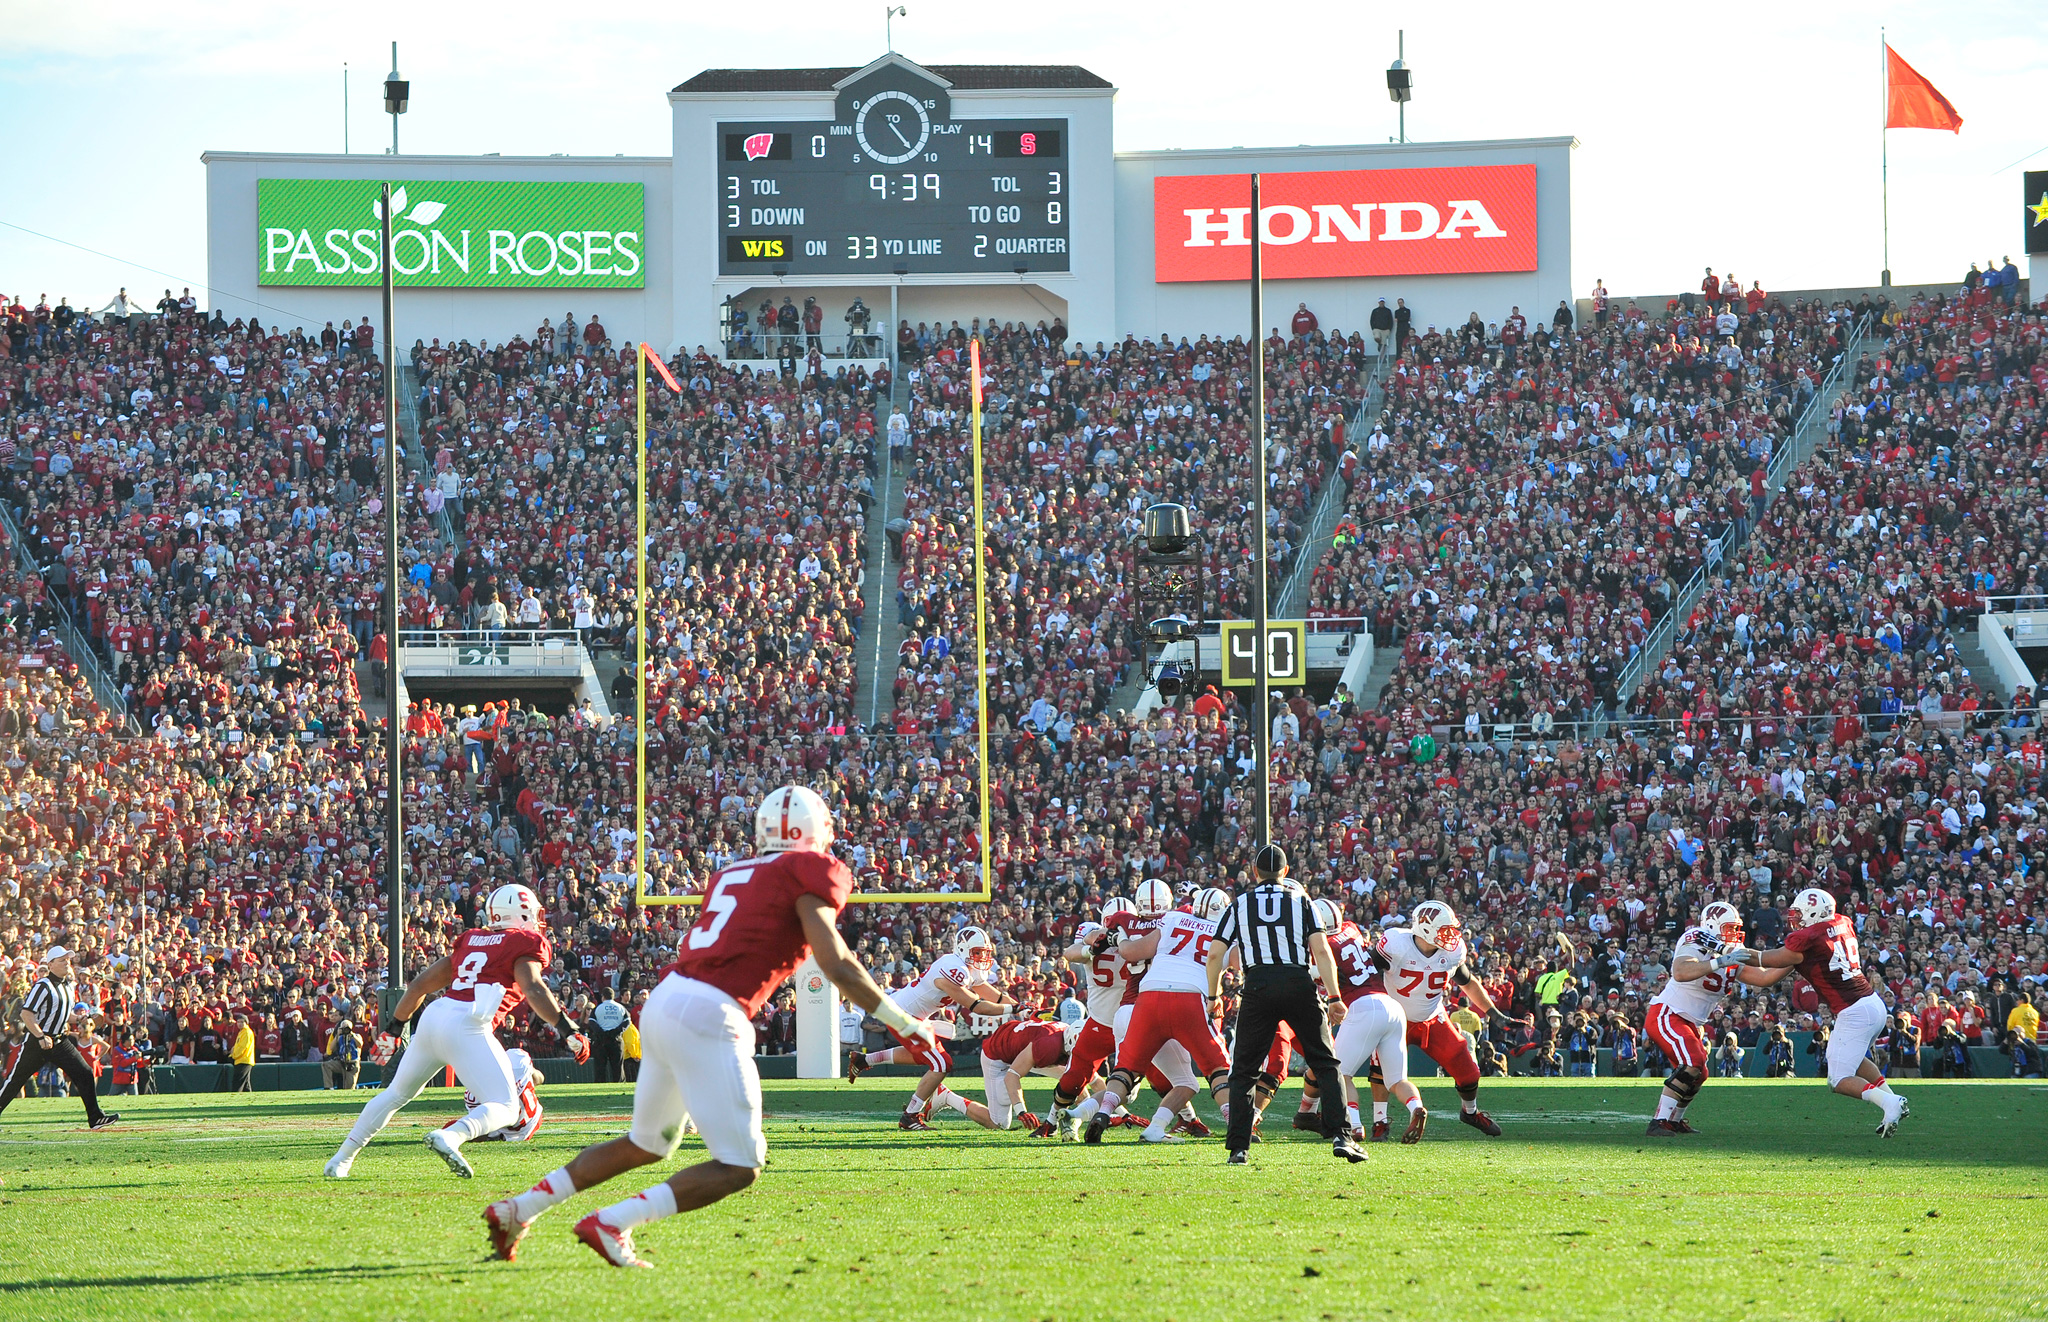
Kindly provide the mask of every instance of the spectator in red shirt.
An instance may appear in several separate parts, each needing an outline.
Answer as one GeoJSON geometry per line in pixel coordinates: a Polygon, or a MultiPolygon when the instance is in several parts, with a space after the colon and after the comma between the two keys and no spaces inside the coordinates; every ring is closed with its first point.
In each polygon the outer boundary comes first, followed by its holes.
{"type": "Polygon", "coordinates": [[[1314,313],[1308,309],[1306,303],[1301,302],[1290,323],[1293,336],[1304,340],[1313,335],[1319,327],[1319,322],[1314,313]]]}

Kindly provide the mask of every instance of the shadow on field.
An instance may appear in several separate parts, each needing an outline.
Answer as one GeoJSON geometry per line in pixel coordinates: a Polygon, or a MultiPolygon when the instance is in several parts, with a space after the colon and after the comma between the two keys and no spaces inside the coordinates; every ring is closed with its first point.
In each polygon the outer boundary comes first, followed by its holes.
{"type": "Polygon", "coordinates": [[[453,1266],[447,1263],[394,1263],[373,1265],[292,1268],[273,1271],[223,1271],[189,1275],[148,1275],[41,1279],[0,1283],[0,1294],[20,1294],[47,1290],[124,1289],[147,1289],[184,1286],[212,1287],[272,1283],[282,1284],[380,1280],[415,1277],[419,1272],[453,1266]]]}

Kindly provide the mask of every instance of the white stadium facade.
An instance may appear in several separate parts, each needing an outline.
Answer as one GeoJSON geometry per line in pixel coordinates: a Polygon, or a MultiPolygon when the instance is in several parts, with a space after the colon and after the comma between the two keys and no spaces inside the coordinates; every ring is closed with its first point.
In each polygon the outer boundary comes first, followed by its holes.
{"type": "Polygon", "coordinates": [[[1394,145],[1114,150],[1114,85],[1079,66],[920,65],[893,53],[859,69],[706,70],[671,90],[672,157],[456,156],[207,153],[209,301],[226,315],[308,327],[376,314],[379,279],[377,191],[385,180],[398,187],[394,241],[399,339],[507,338],[565,314],[596,315],[616,343],[644,339],[664,350],[724,352],[722,309],[815,298],[824,308],[826,342],[847,352],[843,311],[858,295],[881,327],[892,306],[910,322],[1063,321],[1082,343],[1133,335],[1239,335],[1248,324],[1249,173],[1261,172],[1267,323],[1284,329],[1296,303],[1307,302],[1326,328],[1363,329],[1377,298],[1407,300],[1417,329],[1461,323],[1474,308],[1495,320],[1512,304],[1540,319],[1570,296],[1571,138],[1394,145]]]}

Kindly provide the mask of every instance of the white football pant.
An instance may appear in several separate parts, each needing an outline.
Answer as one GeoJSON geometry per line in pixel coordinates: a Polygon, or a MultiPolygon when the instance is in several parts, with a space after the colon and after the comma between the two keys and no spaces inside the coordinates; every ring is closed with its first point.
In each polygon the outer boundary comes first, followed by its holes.
{"type": "Polygon", "coordinates": [[[520,1119],[510,1062],[491,1029],[489,1016],[479,1020],[473,1010],[473,1004],[440,998],[427,1006],[393,1077],[368,1103],[349,1134],[359,1146],[368,1142],[443,1069],[452,1066],[459,1079],[478,1101],[468,1114],[478,1122],[478,1135],[511,1125],[520,1119]]]}
{"type": "Polygon", "coordinates": [[[693,1118],[711,1159],[727,1165],[759,1168],[765,1161],[761,1090],[754,1060],[755,1035],[752,1024],[737,1001],[719,988],[671,972],[659,983],[644,1006],[640,1022],[643,1056],[635,1091],[630,1139],[643,1150],[665,1158],[673,1152],[688,1122],[693,1118]]]}
{"type": "Polygon", "coordinates": [[[1336,1034],[1334,1048],[1340,1074],[1351,1078],[1365,1072],[1367,1063],[1374,1055],[1378,1055],[1383,1083],[1389,1086],[1407,1080],[1406,1015],[1399,1002],[1387,993],[1369,993],[1350,1003],[1336,1034]]]}

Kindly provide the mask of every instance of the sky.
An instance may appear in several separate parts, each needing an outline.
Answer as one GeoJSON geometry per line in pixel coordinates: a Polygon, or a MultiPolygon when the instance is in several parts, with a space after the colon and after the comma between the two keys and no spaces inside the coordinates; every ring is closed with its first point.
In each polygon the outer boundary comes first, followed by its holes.
{"type": "MultiPolygon", "coordinates": [[[[1573,135],[1573,279],[1627,296],[1693,287],[1704,265],[1780,290],[1875,284],[1881,267],[1880,140],[1890,138],[1890,262],[1897,283],[1957,283],[1970,262],[2018,253],[2020,171],[2048,167],[2048,4],[1727,2],[1693,13],[1666,6],[1465,3],[1397,17],[1384,6],[1302,1],[1289,7],[1125,0],[1099,7],[984,5],[905,0],[909,13],[894,20],[895,49],[922,63],[1079,63],[1116,84],[1116,148],[1378,143],[1397,132],[1383,77],[1402,25],[1416,89],[1407,117],[1410,141],[1573,135]],[[1899,52],[1949,97],[1966,121],[1960,134],[1881,129],[1880,24],[1899,52]]],[[[505,0],[488,7],[361,0],[341,8],[183,0],[178,5],[0,0],[0,292],[102,306],[120,284],[147,291],[205,282],[204,150],[336,152],[381,152],[391,137],[379,97],[394,38],[413,98],[399,132],[406,153],[669,155],[668,89],[705,67],[859,66],[885,51],[884,5],[785,0],[775,5],[677,5],[631,20],[615,9],[505,0]]]]}

